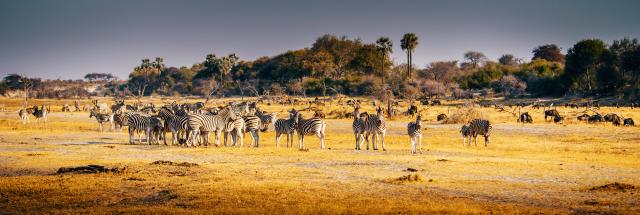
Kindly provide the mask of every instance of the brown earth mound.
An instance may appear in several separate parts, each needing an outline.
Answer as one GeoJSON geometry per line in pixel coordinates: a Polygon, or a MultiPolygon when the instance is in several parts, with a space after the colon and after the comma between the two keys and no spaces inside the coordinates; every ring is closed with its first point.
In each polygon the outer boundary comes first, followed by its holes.
{"type": "Polygon", "coordinates": [[[57,174],[73,173],[80,174],[87,174],[106,173],[120,173],[124,172],[125,168],[116,168],[118,167],[111,168],[107,168],[103,166],[99,165],[86,165],[88,166],[68,167],[62,167],[58,169],[57,174]]]}
{"type": "Polygon", "coordinates": [[[627,190],[631,190],[635,189],[635,186],[628,184],[615,182],[613,183],[607,184],[600,186],[593,187],[588,190],[593,191],[617,191],[626,192],[627,190]]]}
{"type": "Polygon", "coordinates": [[[175,166],[188,167],[192,167],[197,166],[199,165],[195,163],[183,162],[177,162],[161,160],[160,160],[150,163],[153,165],[168,165],[175,166]]]}
{"type": "Polygon", "coordinates": [[[403,176],[396,178],[391,178],[383,180],[383,182],[387,183],[396,184],[400,184],[412,182],[417,182],[424,181],[423,177],[419,174],[411,174],[403,176]]]}

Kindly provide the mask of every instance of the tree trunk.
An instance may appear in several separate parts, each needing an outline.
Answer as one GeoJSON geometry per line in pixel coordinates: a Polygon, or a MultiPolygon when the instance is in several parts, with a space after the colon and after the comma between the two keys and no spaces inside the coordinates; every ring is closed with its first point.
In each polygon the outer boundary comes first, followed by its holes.
{"type": "Polygon", "coordinates": [[[385,70],[384,66],[385,56],[385,52],[383,51],[382,55],[382,59],[381,66],[382,64],[381,70],[382,82],[382,86],[384,86],[385,82],[385,73],[384,68],[385,70]]]}

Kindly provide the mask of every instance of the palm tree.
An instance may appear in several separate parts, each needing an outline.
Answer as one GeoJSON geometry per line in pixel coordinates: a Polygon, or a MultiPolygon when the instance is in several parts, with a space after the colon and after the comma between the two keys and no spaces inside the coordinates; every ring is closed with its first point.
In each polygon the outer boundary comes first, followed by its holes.
{"type": "Polygon", "coordinates": [[[401,47],[402,49],[407,51],[407,60],[408,66],[407,64],[408,70],[408,78],[411,78],[412,57],[412,52],[414,51],[418,44],[418,37],[414,34],[416,33],[406,33],[401,40],[401,47]]]}
{"type": "Polygon", "coordinates": [[[387,53],[392,53],[393,42],[387,37],[380,37],[376,42],[377,46],[377,50],[381,52],[382,54],[382,65],[381,69],[382,81],[383,86],[385,82],[384,62],[385,63],[387,53]]]}

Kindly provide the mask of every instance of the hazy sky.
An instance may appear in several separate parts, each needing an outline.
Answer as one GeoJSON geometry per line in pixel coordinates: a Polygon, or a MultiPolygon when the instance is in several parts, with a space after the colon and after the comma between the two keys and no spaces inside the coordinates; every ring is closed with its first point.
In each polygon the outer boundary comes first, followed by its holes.
{"type": "Polygon", "coordinates": [[[327,33],[361,39],[366,42],[372,42],[380,36],[389,36],[394,42],[394,62],[405,62],[405,56],[399,47],[401,36],[407,32],[415,32],[420,39],[413,60],[420,68],[433,61],[459,59],[468,50],[481,51],[494,60],[504,53],[511,53],[520,58],[530,59],[532,49],[538,45],[556,43],[565,51],[576,41],[587,38],[599,38],[608,42],[625,37],[640,37],[640,0],[556,0],[508,1],[504,0],[428,1],[370,1],[330,0],[250,1],[240,0],[218,1],[183,0],[124,1],[116,0],[41,0],[0,0],[0,76],[17,73],[46,78],[82,78],[86,73],[95,72],[112,73],[123,79],[144,58],[164,57],[167,66],[189,66],[204,59],[205,54],[213,52],[219,56],[235,52],[242,60],[251,60],[261,56],[271,56],[290,50],[309,47],[317,37],[327,33]]]}

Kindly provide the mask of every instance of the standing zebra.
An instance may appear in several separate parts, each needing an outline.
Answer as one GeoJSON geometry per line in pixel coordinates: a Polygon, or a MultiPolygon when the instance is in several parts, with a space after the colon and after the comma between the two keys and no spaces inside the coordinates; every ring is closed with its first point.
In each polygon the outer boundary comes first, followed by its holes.
{"type": "Polygon", "coordinates": [[[141,133],[144,132],[147,140],[147,143],[151,144],[151,125],[152,127],[151,121],[151,117],[143,115],[136,113],[127,113],[126,116],[127,116],[127,120],[129,135],[129,142],[130,144],[134,144],[134,134],[137,130],[139,132],[138,141],[141,145],[142,141],[141,133]]]}
{"type": "Polygon", "coordinates": [[[366,116],[369,116],[365,114],[362,114],[363,117],[365,117],[364,119],[362,118],[360,113],[359,111],[359,107],[356,106],[354,109],[353,116],[353,120],[352,127],[355,138],[355,150],[361,150],[361,146],[364,138],[365,129],[365,125],[366,116]]]}
{"type": "MultiPolygon", "coordinates": [[[[474,119],[469,122],[468,127],[464,133],[461,128],[461,133],[463,133],[463,136],[466,141],[466,137],[474,137],[474,143],[476,147],[477,145],[477,138],[480,134],[484,137],[485,141],[485,148],[490,142],[489,138],[491,133],[492,127],[489,121],[488,120],[478,119],[474,119]]],[[[463,143],[464,145],[464,140],[463,143]]]]}
{"type": "MultiPolygon", "coordinates": [[[[179,139],[185,135],[188,128],[188,117],[185,112],[182,112],[182,115],[174,114],[172,110],[166,107],[162,107],[159,112],[159,116],[164,119],[165,125],[165,131],[168,131],[172,133],[172,140],[171,144],[174,145],[178,142],[180,142],[179,139]]],[[[164,144],[167,145],[166,138],[164,140],[164,144]]]]}
{"type": "Polygon", "coordinates": [[[235,106],[231,105],[219,111],[217,115],[197,114],[188,114],[188,129],[190,133],[189,137],[189,141],[193,147],[195,143],[196,138],[200,136],[203,141],[205,145],[208,145],[209,137],[209,132],[215,132],[215,145],[220,147],[220,135],[225,128],[228,122],[238,119],[242,114],[249,110],[246,105],[235,106]]]}
{"type": "Polygon", "coordinates": [[[422,152],[422,126],[421,117],[419,113],[418,115],[415,122],[412,122],[408,123],[407,128],[407,133],[410,138],[411,144],[411,150],[413,154],[417,153],[416,148],[417,141],[419,145],[419,150],[421,154],[422,152]]]}
{"type": "MultiPolygon", "coordinates": [[[[472,135],[469,128],[469,125],[466,124],[461,127],[460,132],[462,136],[463,140],[463,147],[466,146],[467,137],[468,138],[470,138],[472,135]]],[[[469,139],[469,146],[471,144],[469,139]]]]}
{"type": "Polygon", "coordinates": [[[95,117],[98,123],[99,123],[101,133],[103,130],[103,123],[107,122],[110,123],[110,129],[113,130],[114,128],[114,116],[115,115],[111,114],[100,113],[95,110],[92,110],[91,109],[89,118],[91,118],[95,117]]]}
{"type": "Polygon", "coordinates": [[[156,143],[156,144],[160,144],[160,139],[161,139],[165,140],[165,144],[166,146],[166,137],[165,126],[165,122],[161,117],[157,116],[152,116],[154,117],[150,117],[150,134],[151,136],[149,144],[156,143]]]}
{"type": "Polygon", "coordinates": [[[304,119],[301,113],[299,111],[297,114],[296,121],[295,125],[297,126],[296,130],[297,132],[299,144],[299,149],[304,149],[304,135],[310,135],[315,134],[320,140],[320,145],[321,149],[325,149],[324,141],[326,124],[322,118],[316,117],[317,115],[309,119],[304,119]]]}
{"type": "Polygon", "coordinates": [[[239,141],[240,142],[239,146],[242,147],[243,145],[244,139],[243,132],[245,127],[245,123],[244,118],[240,117],[238,118],[230,121],[226,123],[224,130],[224,146],[227,146],[227,142],[229,135],[231,135],[232,141],[232,146],[237,146],[237,142],[239,141]]]}
{"type": "Polygon", "coordinates": [[[274,125],[276,134],[276,147],[279,147],[279,139],[282,134],[286,134],[287,136],[287,147],[289,147],[289,143],[291,142],[291,146],[293,146],[293,136],[296,129],[296,122],[297,110],[293,109],[289,111],[289,115],[290,115],[289,119],[277,119],[274,125]]]}
{"type": "Polygon", "coordinates": [[[254,147],[259,147],[259,132],[263,127],[262,121],[259,116],[255,116],[249,115],[251,116],[244,116],[243,118],[244,122],[244,126],[242,131],[242,135],[245,133],[250,133],[252,140],[253,144],[251,145],[254,147]]]}
{"type": "Polygon", "coordinates": [[[29,120],[28,114],[29,115],[28,111],[24,108],[23,108],[19,110],[19,114],[18,112],[20,118],[22,122],[22,124],[25,124],[30,121],[29,120]]]}
{"type": "Polygon", "coordinates": [[[373,133],[373,141],[372,139],[373,150],[378,150],[377,139],[379,136],[381,141],[383,151],[386,151],[384,139],[385,139],[386,129],[386,122],[384,118],[382,108],[378,107],[376,111],[378,113],[374,116],[369,116],[365,122],[365,128],[366,132],[365,139],[367,142],[367,150],[369,150],[369,136],[373,133]]]}

